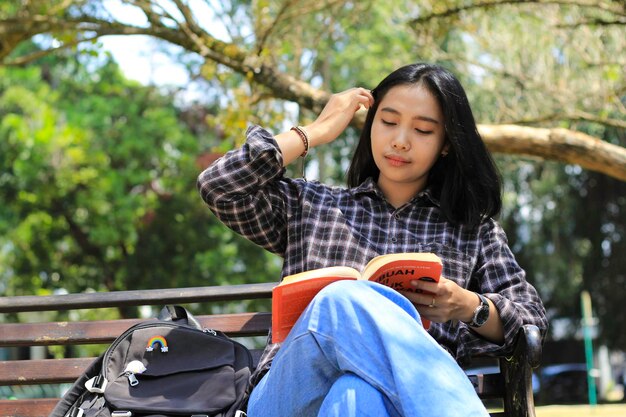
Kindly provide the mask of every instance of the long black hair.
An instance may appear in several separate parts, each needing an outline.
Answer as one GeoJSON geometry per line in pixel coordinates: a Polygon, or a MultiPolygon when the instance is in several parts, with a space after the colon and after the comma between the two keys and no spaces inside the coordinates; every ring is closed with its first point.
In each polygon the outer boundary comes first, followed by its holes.
{"type": "Polygon", "coordinates": [[[374,161],[371,146],[371,129],[378,106],[388,91],[395,86],[421,84],[435,97],[439,104],[444,117],[445,139],[449,147],[447,156],[440,156],[429,173],[427,186],[439,200],[442,213],[447,220],[456,224],[463,224],[474,227],[488,217],[494,217],[498,215],[502,207],[500,174],[478,131],[465,91],[455,76],[449,71],[437,65],[418,63],[399,68],[390,74],[372,91],[375,101],[368,111],[360,138],[347,173],[348,186],[355,187],[371,176],[376,182],[380,172],[374,161]]]}

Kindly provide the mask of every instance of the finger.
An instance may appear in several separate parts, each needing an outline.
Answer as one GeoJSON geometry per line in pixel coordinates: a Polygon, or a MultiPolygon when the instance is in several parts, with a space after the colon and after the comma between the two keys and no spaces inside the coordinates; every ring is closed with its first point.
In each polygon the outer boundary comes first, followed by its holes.
{"type": "Polygon", "coordinates": [[[368,109],[370,108],[372,103],[369,96],[366,93],[362,92],[364,93],[360,93],[355,97],[356,101],[356,109],[357,111],[361,109],[368,109]]]}
{"type": "Polygon", "coordinates": [[[401,291],[402,294],[414,304],[420,306],[427,307],[432,304],[434,299],[436,304],[436,299],[434,296],[426,294],[416,293],[408,291],[401,291]]]}
{"type": "Polygon", "coordinates": [[[438,287],[438,283],[436,282],[429,281],[422,279],[416,279],[418,280],[413,280],[412,279],[411,284],[415,290],[431,292],[432,293],[437,293],[438,287]]]}
{"type": "Polygon", "coordinates": [[[374,98],[371,90],[363,88],[363,92],[362,93],[368,98],[369,104],[368,108],[374,105],[375,100],[374,98]]]}
{"type": "Polygon", "coordinates": [[[362,87],[358,87],[360,88],[357,88],[359,95],[367,98],[368,103],[365,108],[367,108],[371,107],[374,103],[374,98],[372,93],[371,90],[362,87]]]}

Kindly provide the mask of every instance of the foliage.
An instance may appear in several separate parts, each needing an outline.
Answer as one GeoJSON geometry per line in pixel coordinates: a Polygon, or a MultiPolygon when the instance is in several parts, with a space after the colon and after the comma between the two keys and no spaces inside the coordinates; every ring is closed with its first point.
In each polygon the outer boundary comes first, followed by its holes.
{"type": "Polygon", "coordinates": [[[0,157],[3,168],[0,178],[2,268],[0,275],[3,293],[9,295],[48,293],[62,289],[69,291],[178,287],[275,280],[278,275],[277,263],[255,247],[229,232],[206,210],[195,189],[195,179],[200,170],[197,160],[206,145],[217,141],[214,136],[195,138],[178,119],[178,112],[170,98],[157,90],[124,79],[115,63],[107,58],[95,69],[70,56],[57,58],[46,58],[48,62],[23,69],[0,68],[0,157]]]}

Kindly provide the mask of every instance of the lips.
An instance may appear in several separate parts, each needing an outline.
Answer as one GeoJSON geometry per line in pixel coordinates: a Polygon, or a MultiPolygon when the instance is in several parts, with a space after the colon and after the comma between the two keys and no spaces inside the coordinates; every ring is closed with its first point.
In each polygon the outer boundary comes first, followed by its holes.
{"type": "Polygon", "coordinates": [[[389,155],[385,155],[385,159],[387,160],[390,165],[395,166],[397,167],[406,165],[407,164],[411,162],[405,158],[399,156],[397,155],[391,154],[389,155]]]}

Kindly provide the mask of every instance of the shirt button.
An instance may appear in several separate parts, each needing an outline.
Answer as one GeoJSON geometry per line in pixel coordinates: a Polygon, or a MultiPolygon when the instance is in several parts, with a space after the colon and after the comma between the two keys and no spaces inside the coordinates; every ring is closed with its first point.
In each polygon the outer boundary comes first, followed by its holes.
{"type": "Polygon", "coordinates": [[[397,238],[395,237],[393,237],[389,240],[393,243],[396,243],[397,242],[397,238]]]}
{"type": "Polygon", "coordinates": [[[400,220],[401,216],[397,213],[395,215],[394,213],[394,217],[396,220],[400,220]]]}

